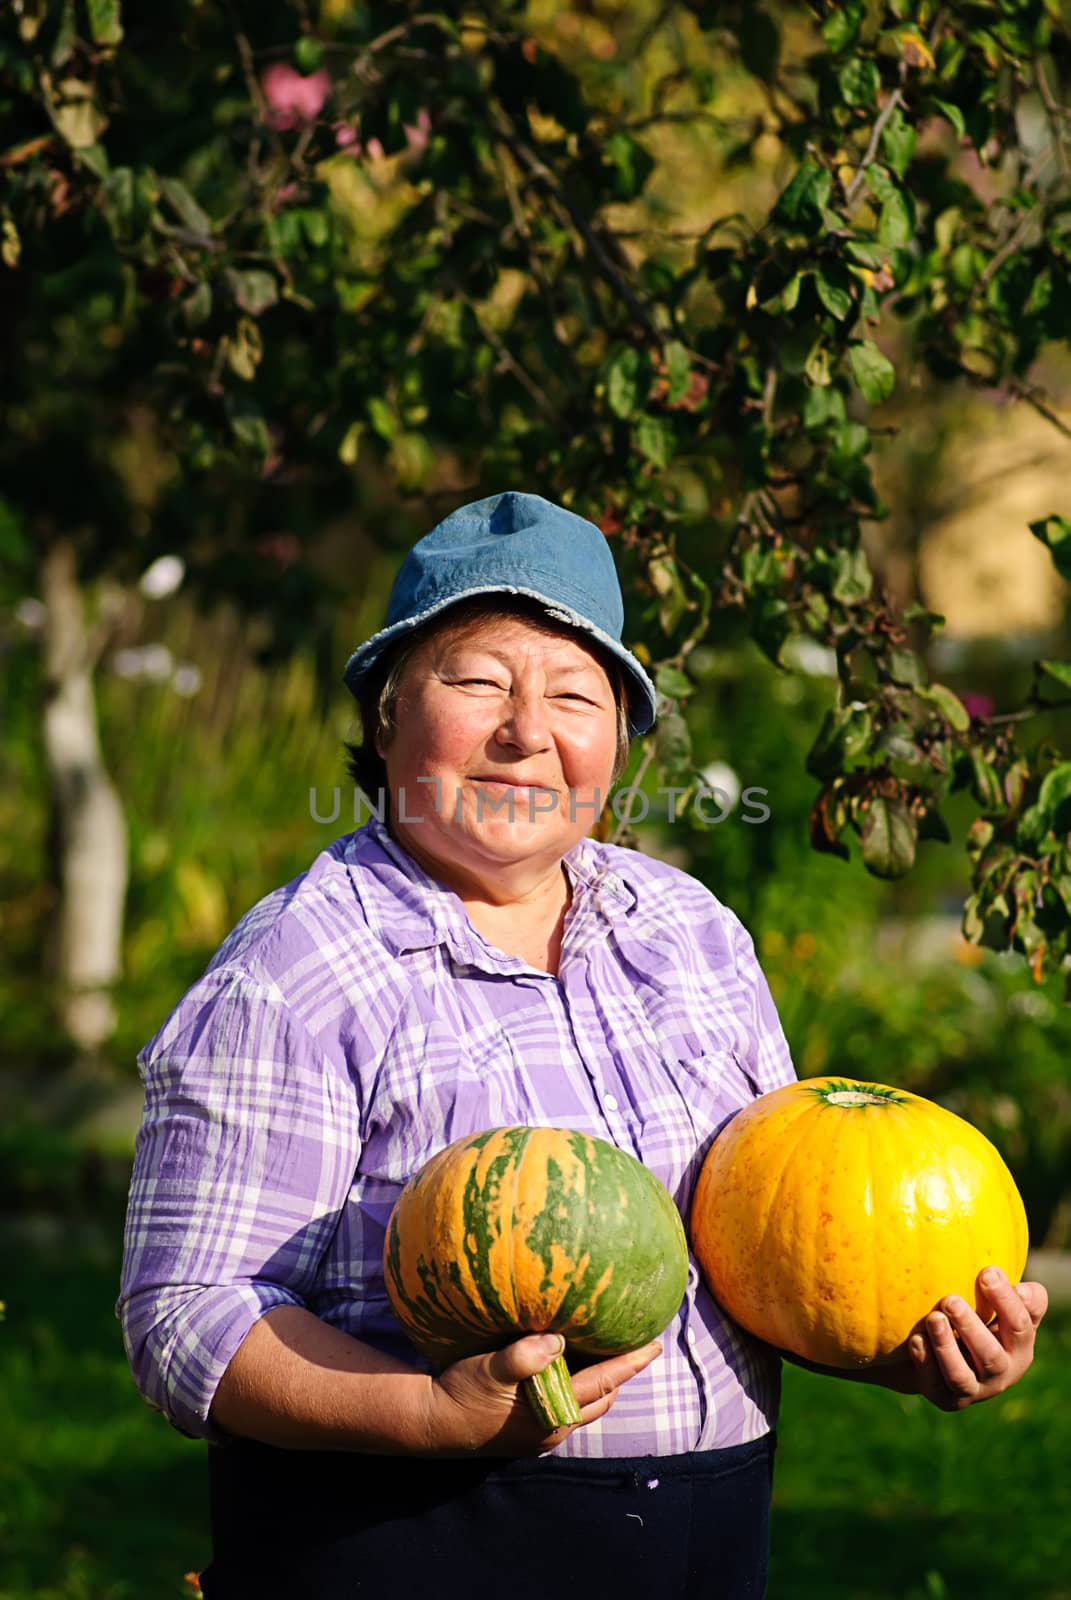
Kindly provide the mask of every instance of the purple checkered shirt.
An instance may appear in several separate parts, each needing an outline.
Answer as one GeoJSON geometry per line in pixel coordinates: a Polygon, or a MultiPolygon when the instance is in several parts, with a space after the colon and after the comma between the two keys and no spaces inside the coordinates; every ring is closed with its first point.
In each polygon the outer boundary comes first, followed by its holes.
{"type": "MultiPolygon", "coordinates": [[[[138,1058],[147,1091],[130,1192],[120,1312],[130,1362],[142,1394],[187,1433],[219,1439],[207,1417],[218,1381],[251,1325],[275,1305],[300,1305],[359,1339],[423,1368],[391,1311],[380,1265],[385,1225],[401,1186],[432,1154],[463,1134],[514,1123],[581,1129],[630,1151],[668,1187],[685,1219],[701,1159],[715,1132],[738,1108],[793,1078],[791,1058],[750,938],[734,914],[688,874],[638,853],[583,839],[565,859],[573,890],[556,978],[496,949],[474,930],[458,897],[427,876],[375,818],[321,853],[305,874],[266,897],[244,917],[138,1058]]],[[[690,1263],[686,1296],[664,1336],[662,1357],[621,1388],[613,1410],[557,1447],[562,1456],[661,1455],[724,1447],[757,1438],[774,1425],[779,1391],[779,1361],[720,1314],[690,1263]]]]}

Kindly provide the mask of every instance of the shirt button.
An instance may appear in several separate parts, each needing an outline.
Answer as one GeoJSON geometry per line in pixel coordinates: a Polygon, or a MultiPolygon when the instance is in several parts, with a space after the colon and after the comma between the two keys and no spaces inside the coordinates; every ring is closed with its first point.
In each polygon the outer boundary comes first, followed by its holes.
{"type": "Polygon", "coordinates": [[[693,1329],[688,1328],[686,1332],[686,1340],[689,1346],[694,1346],[696,1342],[696,1335],[693,1329]]]}
{"type": "Polygon", "coordinates": [[[604,1108],[609,1111],[613,1112],[619,1110],[619,1101],[611,1094],[604,1095],[604,1108]]]}

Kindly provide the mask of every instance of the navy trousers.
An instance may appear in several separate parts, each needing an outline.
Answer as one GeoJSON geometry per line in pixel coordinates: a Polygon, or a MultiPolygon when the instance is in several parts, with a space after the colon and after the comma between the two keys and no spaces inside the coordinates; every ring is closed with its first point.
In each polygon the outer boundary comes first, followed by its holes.
{"type": "Polygon", "coordinates": [[[243,1442],[209,1450],[214,1556],[201,1581],[205,1600],[399,1600],[411,1594],[432,1594],[442,1600],[542,1600],[550,1594],[577,1594],[593,1600],[761,1600],[765,1596],[774,1441],[771,1436],[734,1448],[685,1455],[584,1460],[551,1456],[515,1461],[437,1461],[328,1452],[294,1452],[243,1442]]]}

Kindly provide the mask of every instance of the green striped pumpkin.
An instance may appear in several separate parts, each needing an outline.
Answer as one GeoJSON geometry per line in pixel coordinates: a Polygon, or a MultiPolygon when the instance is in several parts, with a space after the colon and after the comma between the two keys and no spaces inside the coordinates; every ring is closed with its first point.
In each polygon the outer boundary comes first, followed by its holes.
{"type": "Polygon", "coordinates": [[[605,1141],[575,1131],[515,1126],[466,1135],[437,1154],[405,1185],[393,1209],[386,1232],[383,1269],[392,1306],[415,1347],[439,1365],[503,1345],[529,1332],[559,1331],[567,1343],[564,1355],[524,1386],[537,1415],[549,1429],[580,1420],[566,1357],[596,1358],[635,1349],[662,1332],[678,1308],[687,1278],[687,1246],[681,1218],[664,1186],[632,1156],[605,1141]]]}

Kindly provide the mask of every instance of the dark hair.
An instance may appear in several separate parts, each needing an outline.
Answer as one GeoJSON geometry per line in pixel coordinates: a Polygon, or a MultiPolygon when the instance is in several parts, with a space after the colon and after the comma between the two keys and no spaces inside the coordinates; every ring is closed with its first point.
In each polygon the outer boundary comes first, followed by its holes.
{"type": "Polygon", "coordinates": [[[398,689],[407,664],[423,643],[436,632],[451,630],[492,615],[519,616],[543,632],[576,638],[592,649],[610,682],[617,712],[617,744],[611,782],[617,780],[627,763],[630,743],[627,687],[623,668],[612,655],[565,623],[555,620],[538,601],[520,595],[494,593],[461,600],[391,644],[376,660],[361,683],[356,696],[361,728],[360,743],[345,742],[347,773],[376,807],[381,793],[390,811],[386,764],[376,747],[377,739],[385,748],[393,737],[398,689]]]}

